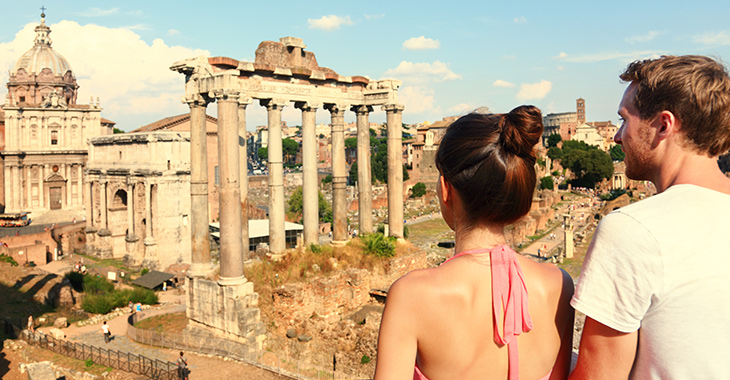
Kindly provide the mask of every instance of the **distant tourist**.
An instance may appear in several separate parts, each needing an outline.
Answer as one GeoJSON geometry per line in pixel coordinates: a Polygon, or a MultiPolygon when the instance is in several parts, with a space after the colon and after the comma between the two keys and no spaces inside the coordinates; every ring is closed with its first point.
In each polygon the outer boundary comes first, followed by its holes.
{"type": "Polygon", "coordinates": [[[624,378],[639,379],[730,379],[730,277],[727,272],[730,267],[730,254],[726,237],[730,228],[730,181],[718,168],[717,157],[730,149],[730,78],[725,67],[711,58],[700,56],[664,56],[660,58],[632,62],[619,78],[630,83],[618,107],[623,122],[614,139],[625,153],[626,175],[629,179],[651,181],[657,189],[657,195],[618,209],[603,218],[597,228],[585,260],[572,305],[587,316],[583,330],[577,366],[570,379],[624,378]]]}
{"type": "Polygon", "coordinates": [[[413,271],[394,283],[389,291],[380,329],[375,379],[506,379],[567,378],[571,357],[574,310],[568,305],[573,292],[573,282],[569,275],[552,265],[537,263],[514,252],[507,244],[503,228],[529,213],[536,183],[535,162],[535,147],[541,139],[543,128],[541,111],[533,106],[521,106],[506,114],[470,114],[462,117],[448,127],[437,150],[435,161],[440,174],[437,184],[437,194],[444,220],[455,233],[455,254],[439,267],[413,271]]]}
{"type": "Polygon", "coordinates": [[[27,325],[27,330],[31,332],[32,333],[35,331],[34,320],[32,315],[31,314],[28,318],[27,325]]]}
{"type": "Polygon", "coordinates": [[[188,380],[188,374],[189,372],[187,367],[188,365],[187,359],[184,355],[184,351],[183,353],[181,350],[179,358],[177,359],[178,371],[179,378],[182,380],[188,380]]]}
{"type": "Polygon", "coordinates": [[[110,343],[111,333],[106,321],[104,321],[102,326],[102,330],[104,338],[105,343],[110,343]]]}

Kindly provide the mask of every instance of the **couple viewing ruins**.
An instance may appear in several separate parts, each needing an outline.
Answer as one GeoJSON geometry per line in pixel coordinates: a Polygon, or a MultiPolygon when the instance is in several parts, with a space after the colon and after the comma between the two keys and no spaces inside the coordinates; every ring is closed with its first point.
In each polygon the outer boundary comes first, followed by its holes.
{"type": "Polygon", "coordinates": [[[631,63],[619,77],[629,84],[617,109],[623,123],[613,140],[625,151],[626,174],[630,179],[651,181],[656,187],[658,195],[612,212],[601,221],[592,239],[576,289],[570,276],[553,265],[536,263],[517,254],[507,246],[503,229],[529,212],[536,180],[534,148],[543,134],[541,111],[533,106],[520,106],[505,114],[468,114],[449,126],[436,153],[436,165],[440,173],[437,191],[444,220],[455,233],[455,254],[439,267],[410,272],[391,286],[381,325],[375,379],[568,379],[692,379],[730,379],[730,326],[730,277],[725,272],[730,263],[727,249],[720,238],[730,226],[730,180],[718,168],[717,157],[730,149],[730,78],[724,65],[704,56],[665,56],[631,63]],[[577,360],[571,373],[573,321],[575,309],[587,315],[577,360]]]}

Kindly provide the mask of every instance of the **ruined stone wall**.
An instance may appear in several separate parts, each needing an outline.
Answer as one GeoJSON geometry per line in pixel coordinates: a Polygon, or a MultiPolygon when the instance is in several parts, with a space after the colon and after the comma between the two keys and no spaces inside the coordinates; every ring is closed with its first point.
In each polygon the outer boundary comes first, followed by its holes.
{"type": "Polygon", "coordinates": [[[276,310],[276,318],[285,322],[297,322],[316,316],[329,320],[338,320],[344,315],[351,313],[369,302],[371,289],[382,289],[387,290],[394,281],[412,270],[426,268],[428,265],[425,253],[420,252],[414,254],[393,259],[381,270],[351,269],[337,273],[328,277],[322,277],[304,283],[288,284],[275,289],[272,295],[276,310]]]}

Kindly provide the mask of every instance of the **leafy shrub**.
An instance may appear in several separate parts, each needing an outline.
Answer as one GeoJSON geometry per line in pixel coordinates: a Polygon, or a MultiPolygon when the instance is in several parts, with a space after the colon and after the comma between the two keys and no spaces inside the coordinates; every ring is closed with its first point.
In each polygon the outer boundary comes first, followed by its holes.
{"type": "Polygon", "coordinates": [[[417,198],[422,196],[426,194],[426,186],[423,182],[418,182],[412,187],[411,192],[412,192],[410,197],[413,198],[417,198]]]}
{"type": "Polygon", "coordinates": [[[101,294],[110,293],[114,291],[114,286],[111,282],[106,279],[102,277],[98,277],[89,275],[85,275],[83,278],[83,291],[88,294],[101,294]]]}
{"type": "Polygon", "coordinates": [[[386,237],[381,233],[373,233],[371,234],[363,234],[360,238],[364,245],[364,250],[366,254],[373,255],[382,258],[387,258],[395,256],[395,245],[396,237],[386,237]]]}
{"type": "Polygon", "coordinates": [[[11,256],[3,255],[5,254],[0,254],[0,262],[6,262],[11,264],[11,266],[18,266],[18,264],[11,256]]]}
{"type": "Polygon", "coordinates": [[[142,276],[146,274],[149,273],[149,269],[147,268],[143,268],[140,273],[141,277],[142,276]]]}
{"type": "Polygon", "coordinates": [[[73,272],[73,271],[65,274],[65,278],[67,278],[75,291],[79,292],[83,291],[83,286],[84,276],[82,273],[78,272],[73,272]]]}
{"type": "Polygon", "coordinates": [[[332,175],[326,175],[322,180],[322,182],[323,184],[332,183],[333,179],[332,175]]]}
{"type": "Polygon", "coordinates": [[[85,367],[89,368],[90,367],[94,365],[94,363],[92,359],[87,359],[83,362],[85,363],[85,367]]]}
{"type": "Polygon", "coordinates": [[[322,252],[322,248],[320,245],[312,243],[313,244],[310,244],[309,248],[312,253],[320,253],[322,252]]]}
{"type": "Polygon", "coordinates": [[[97,314],[105,314],[109,312],[114,309],[114,301],[111,296],[106,294],[102,294],[98,295],[89,294],[84,297],[82,304],[82,308],[87,312],[97,314]]]}
{"type": "Polygon", "coordinates": [[[371,360],[371,358],[369,356],[365,355],[363,355],[361,359],[361,364],[366,364],[370,362],[371,360]]]}
{"type": "Polygon", "coordinates": [[[542,189],[553,190],[554,188],[554,182],[552,176],[545,176],[540,179],[540,188],[542,189]]]}

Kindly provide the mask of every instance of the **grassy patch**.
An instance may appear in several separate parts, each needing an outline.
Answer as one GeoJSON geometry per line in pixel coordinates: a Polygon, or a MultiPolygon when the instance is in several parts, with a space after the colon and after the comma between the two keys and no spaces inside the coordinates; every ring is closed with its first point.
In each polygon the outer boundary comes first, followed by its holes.
{"type": "Polygon", "coordinates": [[[135,327],[147,330],[158,331],[156,332],[178,333],[183,331],[186,327],[188,323],[188,318],[184,312],[176,313],[159,315],[144,319],[136,323],[135,327]]]}

